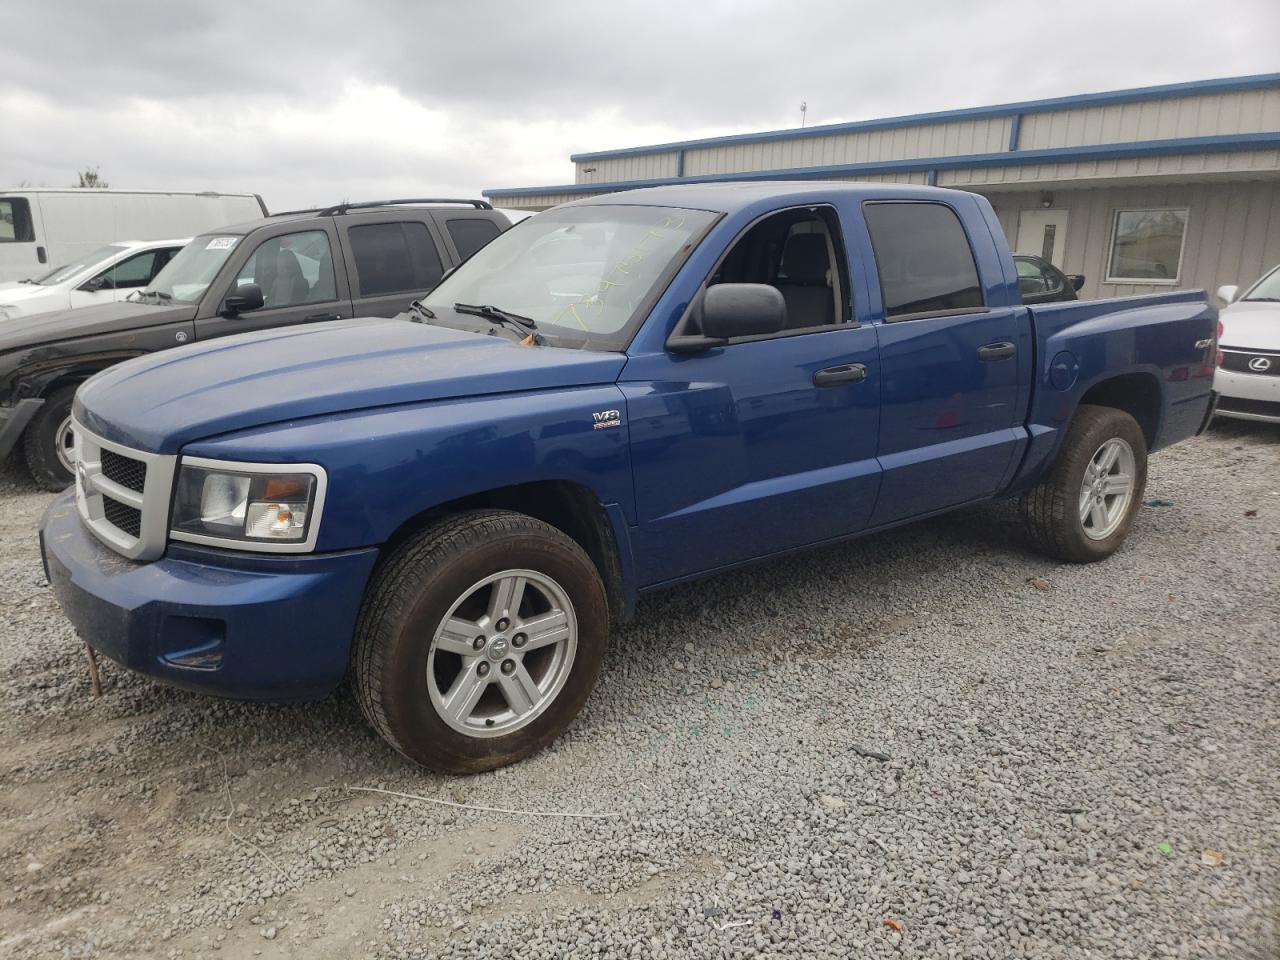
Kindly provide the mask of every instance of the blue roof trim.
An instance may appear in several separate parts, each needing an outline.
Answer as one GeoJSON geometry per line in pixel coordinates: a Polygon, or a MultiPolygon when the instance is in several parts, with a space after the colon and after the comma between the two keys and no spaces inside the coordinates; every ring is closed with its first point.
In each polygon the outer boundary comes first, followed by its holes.
{"type": "Polygon", "coordinates": [[[702,175],[597,183],[581,183],[525,188],[492,188],[481,191],[483,195],[491,198],[583,193],[600,193],[645,187],[677,184],[786,179],[818,179],[834,176],[980,167],[1023,165],[1045,162],[1118,159],[1188,153],[1280,148],[1280,132],[1184,138],[938,157],[702,175]]]}
{"type": "Polygon", "coordinates": [[[887,129],[932,123],[1000,117],[1026,112],[1045,112],[1129,102],[1137,102],[1180,96],[1247,91],[1280,86],[1280,73],[1186,82],[987,106],[834,124],[679,141],[661,144],[575,154],[569,158],[573,162],[668,152],[683,149],[817,137],[843,133],[887,129]]]}

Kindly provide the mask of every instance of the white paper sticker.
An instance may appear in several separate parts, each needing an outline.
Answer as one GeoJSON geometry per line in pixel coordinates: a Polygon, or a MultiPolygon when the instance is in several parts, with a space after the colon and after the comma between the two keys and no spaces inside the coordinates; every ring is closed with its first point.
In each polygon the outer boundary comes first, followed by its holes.
{"type": "Polygon", "coordinates": [[[230,249],[235,245],[238,239],[237,237],[216,237],[209,240],[205,249],[214,250],[230,249]]]}

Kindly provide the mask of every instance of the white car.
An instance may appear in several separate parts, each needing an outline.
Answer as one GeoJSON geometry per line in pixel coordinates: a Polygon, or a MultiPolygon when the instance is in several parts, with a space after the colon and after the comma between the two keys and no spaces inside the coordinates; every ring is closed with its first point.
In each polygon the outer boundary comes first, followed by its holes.
{"type": "Polygon", "coordinates": [[[81,258],[30,279],[0,283],[0,321],[28,315],[102,304],[124,299],[135,291],[143,289],[173,256],[190,241],[186,239],[121,242],[102,247],[81,258]]]}
{"type": "Polygon", "coordinates": [[[1220,314],[1219,348],[1222,358],[1215,375],[1214,388],[1219,394],[1217,416],[1280,423],[1280,265],[1265,275],[1237,299],[1238,286],[1223,286],[1218,289],[1218,296],[1229,304],[1220,314]]]}

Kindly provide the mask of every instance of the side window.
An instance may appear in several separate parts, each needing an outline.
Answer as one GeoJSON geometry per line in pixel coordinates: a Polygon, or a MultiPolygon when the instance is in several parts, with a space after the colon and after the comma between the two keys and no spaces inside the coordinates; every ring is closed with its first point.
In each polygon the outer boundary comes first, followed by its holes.
{"type": "Polygon", "coordinates": [[[267,239],[261,243],[245,264],[237,278],[236,284],[255,283],[262,288],[266,308],[280,308],[335,299],[336,289],[330,244],[326,231],[307,231],[267,239]]]}
{"type": "Polygon", "coordinates": [[[158,255],[156,251],[147,251],[124,260],[110,268],[101,275],[107,282],[103,285],[109,289],[126,289],[144,287],[156,273],[156,260],[158,255]]]}
{"type": "Polygon", "coordinates": [[[425,292],[437,284],[444,273],[439,254],[426,226],[420,222],[396,222],[351,227],[348,232],[358,279],[359,297],[366,297],[404,292],[425,292]]]}
{"type": "Polygon", "coordinates": [[[850,298],[842,243],[835,212],[826,208],[807,207],[774,214],[758,222],[739,238],[717,268],[708,283],[755,283],[775,286],[782,294],[787,306],[787,330],[826,326],[848,321],[850,298]]]}
{"type": "Polygon", "coordinates": [[[866,202],[863,208],[874,251],[884,303],[886,320],[909,319],[921,314],[983,307],[983,294],[974,258],[959,217],[947,206],[938,202],[866,202]]]}
{"type": "Polygon", "coordinates": [[[447,229],[461,259],[465,260],[500,234],[498,226],[492,221],[478,218],[458,218],[447,220],[447,229]]]}
{"type": "Polygon", "coordinates": [[[34,242],[34,237],[29,202],[26,198],[15,197],[11,198],[0,198],[0,243],[9,242],[34,242]]]}

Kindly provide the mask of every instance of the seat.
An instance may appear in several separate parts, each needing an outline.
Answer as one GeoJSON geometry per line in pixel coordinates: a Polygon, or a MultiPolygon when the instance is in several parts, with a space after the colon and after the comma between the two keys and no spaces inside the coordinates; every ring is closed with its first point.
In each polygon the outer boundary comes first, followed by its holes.
{"type": "Polygon", "coordinates": [[[282,307],[307,302],[310,286],[303,273],[296,254],[287,248],[281,248],[276,251],[274,259],[267,261],[267,269],[263,270],[263,276],[261,285],[267,307],[277,306],[282,307]]]}
{"type": "Polygon", "coordinates": [[[783,251],[781,271],[786,276],[775,284],[782,294],[787,308],[787,329],[795,329],[835,323],[833,294],[830,284],[830,262],[826,235],[821,233],[798,233],[788,237],[783,251]]]}

